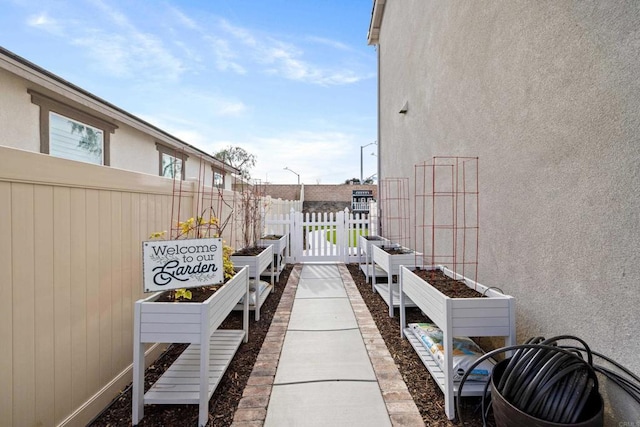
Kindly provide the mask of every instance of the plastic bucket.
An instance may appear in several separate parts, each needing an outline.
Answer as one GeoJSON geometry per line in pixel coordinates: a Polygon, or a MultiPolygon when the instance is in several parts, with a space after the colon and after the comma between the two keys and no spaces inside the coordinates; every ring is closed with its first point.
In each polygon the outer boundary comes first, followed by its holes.
{"type": "Polygon", "coordinates": [[[576,423],[558,423],[542,420],[527,414],[520,410],[504,399],[504,397],[496,390],[496,385],[500,380],[509,360],[500,361],[494,368],[491,383],[491,388],[492,404],[496,427],[599,427],[603,426],[603,402],[602,398],[598,392],[594,390],[588,398],[581,417],[584,421],[576,423]]]}

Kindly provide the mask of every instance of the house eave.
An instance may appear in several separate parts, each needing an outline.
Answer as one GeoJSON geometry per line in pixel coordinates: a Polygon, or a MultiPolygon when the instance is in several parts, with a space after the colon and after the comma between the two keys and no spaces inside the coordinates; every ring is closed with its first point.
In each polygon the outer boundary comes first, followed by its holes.
{"type": "Polygon", "coordinates": [[[371,19],[367,39],[369,45],[376,45],[379,43],[379,39],[380,29],[383,17],[385,6],[386,0],[374,0],[371,19]]]}

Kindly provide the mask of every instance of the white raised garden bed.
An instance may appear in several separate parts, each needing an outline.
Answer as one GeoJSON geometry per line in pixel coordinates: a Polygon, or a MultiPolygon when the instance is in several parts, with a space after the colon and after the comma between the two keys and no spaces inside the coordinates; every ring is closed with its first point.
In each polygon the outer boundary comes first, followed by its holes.
{"type": "MultiPolygon", "coordinates": [[[[444,274],[456,280],[462,280],[469,287],[486,296],[481,298],[449,298],[405,267],[401,267],[399,276],[400,294],[400,323],[401,335],[408,339],[443,392],[445,399],[445,413],[449,419],[453,419],[455,415],[454,397],[458,389],[458,383],[454,383],[453,376],[452,342],[454,336],[478,337],[483,336],[505,336],[505,346],[516,345],[515,299],[478,283],[441,266],[437,266],[444,274]],[[410,299],[434,323],[443,331],[443,343],[445,358],[444,370],[439,366],[412,331],[407,327],[405,314],[406,302],[410,299]]],[[[486,383],[466,381],[462,391],[462,396],[481,396],[486,383]]]]}
{"type": "MultiPolygon", "coordinates": [[[[414,268],[422,264],[422,254],[395,244],[393,247],[399,248],[405,252],[401,254],[391,254],[385,251],[382,246],[375,246],[371,245],[371,257],[373,269],[379,268],[387,274],[387,283],[382,283],[378,284],[376,280],[377,274],[372,274],[372,291],[379,294],[387,304],[389,308],[389,316],[394,318],[394,308],[399,306],[399,288],[398,283],[393,283],[393,276],[399,274],[400,265],[409,268],[414,268]]],[[[407,299],[406,303],[409,307],[413,306],[411,301],[407,299]]]]}
{"type": "MultiPolygon", "coordinates": [[[[249,266],[249,278],[256,283],[256,288],[261,275],[271,266],[271,278],[270,285],[262,292],[254,298],[249,298],[256,304],[249,304],[249,310],[254,311],[254,316],[256,321],[260,320],[260,308],[272,290],[274,285],[273,249],[273,245],[269,245],[257,256],[231,255],[231,260],[236,267],[249,266]]],[[[235,310],[243,310],[243,304],[238,303],[235,310]]]]}
{"type": "Polygon", "coordinates": [[[199,404],[199,425],[204,426],[208,419],[208,402],[241,343],[248,341],[248,322],[249,276],[246,266],[204,302],[155,302],[162,293],[156,293],[135,303],[134,336],[132,424],[136,425],[144,417],[144,404],[199,404]],[[144,343],[187,343],[191,344],[152,387],[144,394],[144,343]],[[243,330],[218,330],[219,326],[244,295],[246,303],[244,309],[243,330]]]}
{"type": "Polygon", "coordinates": [[[274,265],[275,273],[273,273],[278,280],[281,273],[286,265],[284,261],[285,257],[285,251],[288,246],[289,234],[285,234],[276,239],[268,239],[262,238],[258,240],[257,245],[259,247],[266,247],[270,245],[273,245],[274,265]]]}
{"type": "Polygon", "coordinates": [[[389,240],[380,236],[364,236],[360,235],[358,240],[359,252],[359,260],[361,269],[365,275],[367,282],[369,282],[371,276],[375,274],[384,276],[384,272],[382,269],[378,268],[374,270],[373,264],[371,262],[372,246],[381,246],[387,244],[391,244],[389,240]]]}

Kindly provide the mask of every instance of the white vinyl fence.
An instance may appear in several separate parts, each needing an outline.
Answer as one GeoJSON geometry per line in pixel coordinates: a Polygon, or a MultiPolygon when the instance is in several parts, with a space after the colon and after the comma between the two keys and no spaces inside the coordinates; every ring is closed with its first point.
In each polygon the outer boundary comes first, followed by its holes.
{"type": "Polygon", "coordinates": [[[358,261],[358,250],[357,243],[359,234],[369,234],[369,220],[367,214],[353,213],[347,209],[337,212],[309,213],[303,213],[292,209],[288,214],[272,215],[265,215],[264,221],[266,234],[282,234],[289,233],[290,243],[287,255],[287,261],[292,263],[332,261],[349,263],[358,261]]]}

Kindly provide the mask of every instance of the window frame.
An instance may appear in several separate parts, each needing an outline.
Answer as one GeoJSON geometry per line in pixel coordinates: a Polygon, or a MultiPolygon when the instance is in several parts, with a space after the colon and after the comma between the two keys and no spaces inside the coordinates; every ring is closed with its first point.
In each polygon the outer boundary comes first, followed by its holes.
{"type": "Polygon", "coordinates": [[[44,154],[50,154],[50,113],[52,112],[77,122],[97,128],[103,131],[103,153],[102,166],[110,166],[110,134],[114,133],[118,126],[108,121],[92,115],[36,91],[29,89],[27,91],[31,96],[31,102],[39,106],[40,112],[40,152],[44,154]]]}
{"type": "Polygon", "coordinates": [[[226,177],[224,170],[220,169],[217,168],[212,165],[211,167],[213,176],[212,183],[215,188],[224,189],[225,189],[226,177]],[[216,185],[215,182],[215,178],[216,174],[217,174],[221,175],[222,179],[222,181],[220,185],[216,185]]]}
{"type": "Polygon", "coordinates": [[[180,179],[184,181],[185,179],[186,166],[186,162],[189,156],[182,150],[181,150],[156,142],[156,148],[159,153],[159,164],[158,175],[167,178],[172,179],[174,178],[165,177],[163,174],[163,167],[162,160],[163,154],[165,154],[179,160],[181,160],[182,164],[181,173],[180,172],[181,177],[180,179]]]}

